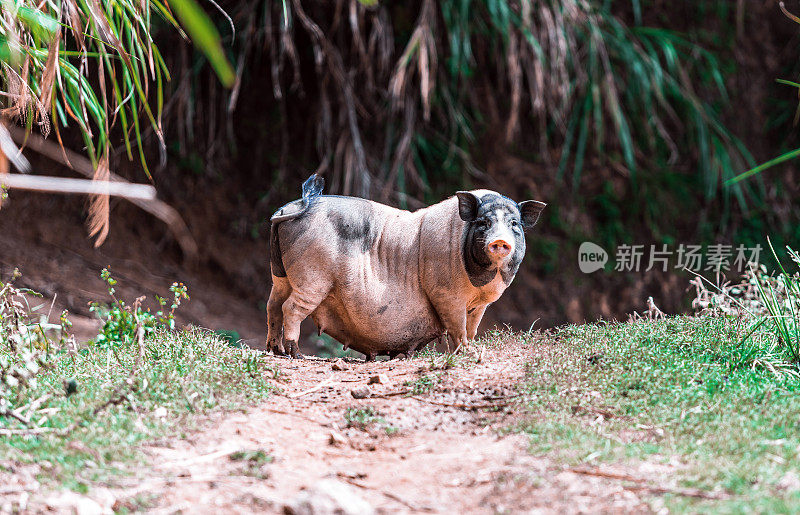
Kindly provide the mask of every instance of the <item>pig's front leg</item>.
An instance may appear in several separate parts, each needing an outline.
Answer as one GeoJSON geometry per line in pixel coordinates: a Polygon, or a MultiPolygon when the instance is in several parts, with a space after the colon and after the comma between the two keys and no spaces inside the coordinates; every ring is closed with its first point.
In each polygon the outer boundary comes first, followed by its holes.
{"type": "Polygon", "coordinates": [[[467,337],[471,340],[475,339],[479,325],[489,304],[481,306],[476,306],[467,311],[467,337]]]}
{"type": "Polygon", "coordinates": [[[451,304],[444,304],[439,306],[433,304],[447,332],[453,343],[454,348],[454,352],[458,352],[463,344],[464,346],[467,341],[467,315],[465,305],[451,304]]]}

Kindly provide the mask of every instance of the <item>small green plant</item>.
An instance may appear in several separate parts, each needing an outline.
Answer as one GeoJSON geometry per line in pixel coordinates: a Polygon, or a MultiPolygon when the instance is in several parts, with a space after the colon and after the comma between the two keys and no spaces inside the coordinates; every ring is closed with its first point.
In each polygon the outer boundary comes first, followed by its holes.
{"type": "Polygon", "coordinates": [[[344,416],[348,427],[352,427],[364,430],[372,426],[380,426],[387,436],[393,436],[399,432],[399,428],[395,427],[386,420],[371,406],[364,407],[351,407],[346,410],[344,416]]]}
{"type": "MultiPolygon", "coordinates": [[[[767,314],[754,324],[751,334],[763,325],[771,326],[777,340],[778,347],[784,351],[791,362],[800,370],[800,277],[797,273],[789,274],[783,266],[775,251],[769,238],[769,245],[781,272],[774,278],[762,278],[756,281],[761,302],[767,314]]],[[[794,250],[787,246],[787,252],[796,265],[800,266],[800,256],[794,250]]],[[[746,339],[751,338],[749,333],[746,339]]]]}
{"type": "Polygon", "coordinates": [[[255,463],[261,465],[271,463],[274,461],[274,457],[266,451],[262,449],[255,450],[243,450],[235,452],[229,456],[232,461],[243,461],[255,463]]]}
{"type": "Polygon", "coordinates": [[[347,408],[344,413],[344,418],[347,423],[347,427],[353,427],[364,430],[372,426],[377,426],[381,427],[387,436],[393,436],[400,432],[400,429],[392,425],[385,419],[371,406],[366,406],[362,408],[347,408]]]}
{"type": "Polygon", "coordinates": [[[189,299],[187,287],[182,283],[173,283],[169,289],[172,295],[172,301],[167,309],[168,300],[156,295],[159,308],[155,313],[151,313],[149,309],[142,308],[142,303],[146,297],[139,297],[130,306],[116,296],[116,290],[117,280],[113,278],[109,270],[104,267],[100,276],[107,286],[108,292],[113,301],[109,306],[96,302],[91,303],[90,310],[99,316],[103,323],[100,333],[91,342],[101,347],[112,346],[128,345],[140,338],[142,339],[158,329],[174,330],[176,326],[175,317],[175,312],[180,306],[182,301],[189,299]]]}
{"type": "Polygon", "coordinates": [[[266,466],[274,461],[274,457],[266,451],[261,448],[256,450],[244,450],[238,451],[230,455],[230,460],[241,463],[243,471],[241,471],[244,475],[261,479],[266,479],[269,475],[266,466]]]}
{"type": "Polygon", "coordinates": [[[376,422],[384,421],[379,416],[372,406],[358,408],[354,407],[348,408],[345,412],[344,417],[349,427],[364,428],[376,422]]]}
{"type": "Polygon", "coordinates": [[[427,393],[435,389],[442,381],[440,375],[428,374],[419,377],[414,381],[408,381],[403,384],[410,388],[413,395],[419,395],[427,393]]]}
{"type": "Polygon", "coordinates": [[[433,350],[427,355],[429,363],[429,368],[432,370],[446,370],[454,368],[463,364],[467,358],[465,354],[458,354],[454,352],[448,352],[440,353],[433,350]]]}

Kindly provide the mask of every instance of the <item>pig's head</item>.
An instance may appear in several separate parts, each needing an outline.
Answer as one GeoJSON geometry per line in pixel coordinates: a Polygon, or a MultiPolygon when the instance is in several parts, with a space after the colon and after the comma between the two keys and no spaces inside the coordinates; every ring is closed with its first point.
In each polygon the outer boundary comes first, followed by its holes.
{"type": "Polygon", "coordinates": [[[538,201],[530,200],[519,203],[497,193],[484,191],[468,192],[456,192],[460,217],[466,224],[462,252],[467,273],[473,285],[482,286],[491,281],[499,270],[506,284],[510,283],[517,271],[525,253],[525,242],[524,233],[535,225],[546,204],[538,201]]]}

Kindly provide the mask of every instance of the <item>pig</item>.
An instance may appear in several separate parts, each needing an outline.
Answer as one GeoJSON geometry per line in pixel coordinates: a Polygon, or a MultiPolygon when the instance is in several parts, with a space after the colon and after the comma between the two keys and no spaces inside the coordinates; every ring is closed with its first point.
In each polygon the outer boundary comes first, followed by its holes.
{"type": "Polygon", "coordinates": [[[533,228],[546,204],[532,199],[518,203],[492,190],[461,191],[440,203],[411,212],[361,198],[322,194],[324,179],[315,173],[302,185],[302,198],[284,205],[271,217],[270,246],[271,290],[267,306],[267,348],[277,354],[299,357],[300,324],[310,314],[318,329],[372,360],[378,355],[409,356],[446,332],[457,350],[469,339],[474,339],[487,306],[499,298],[515,277],[526,250],[524,231],[533,228]]]}

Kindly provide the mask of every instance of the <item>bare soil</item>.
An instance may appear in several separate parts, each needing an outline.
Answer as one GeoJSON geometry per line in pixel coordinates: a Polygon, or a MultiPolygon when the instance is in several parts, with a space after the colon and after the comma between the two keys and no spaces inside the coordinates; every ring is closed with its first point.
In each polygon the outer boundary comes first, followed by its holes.
{"type": "Polygon", "coordinates": [[[650,512],[659,504],[650,486],[667,472],[645,464],[624,469],[578,470],[528,452],[526,436],[507,432],[525,409],[517,402],[517,386],[523,375],[530,347],[511,345],[446,371],[432,370],[430,357],[369,363],[349,361],[345,370],[332,370],[333,360],[271,358],[282,372],[276,383],[281,392],[242,412],[214,414],[203,423],[201,430],[184,438],[155,442],[143,447],[151,467],[111,488],[92,488],[87,496],[60,493],[29,504],[61,511],[73,509],[80,501],[100,510],[122,509],[160,513],[386,513],[611,512],[650,512]],[[371,407],[380,419],[364,426],[347,424],[346,409],[371,407]],[[411,386],[419,377],[439,373],[441,380],[432,391],[414,395],[411,386]],[[350,392],[368,386],[372,395],[357,401],[350,392]],[[269,459],[249,459],[260,450],[269,459]],[[381,383],[369,384],[372,377],[382,373],[381,383]]]}

